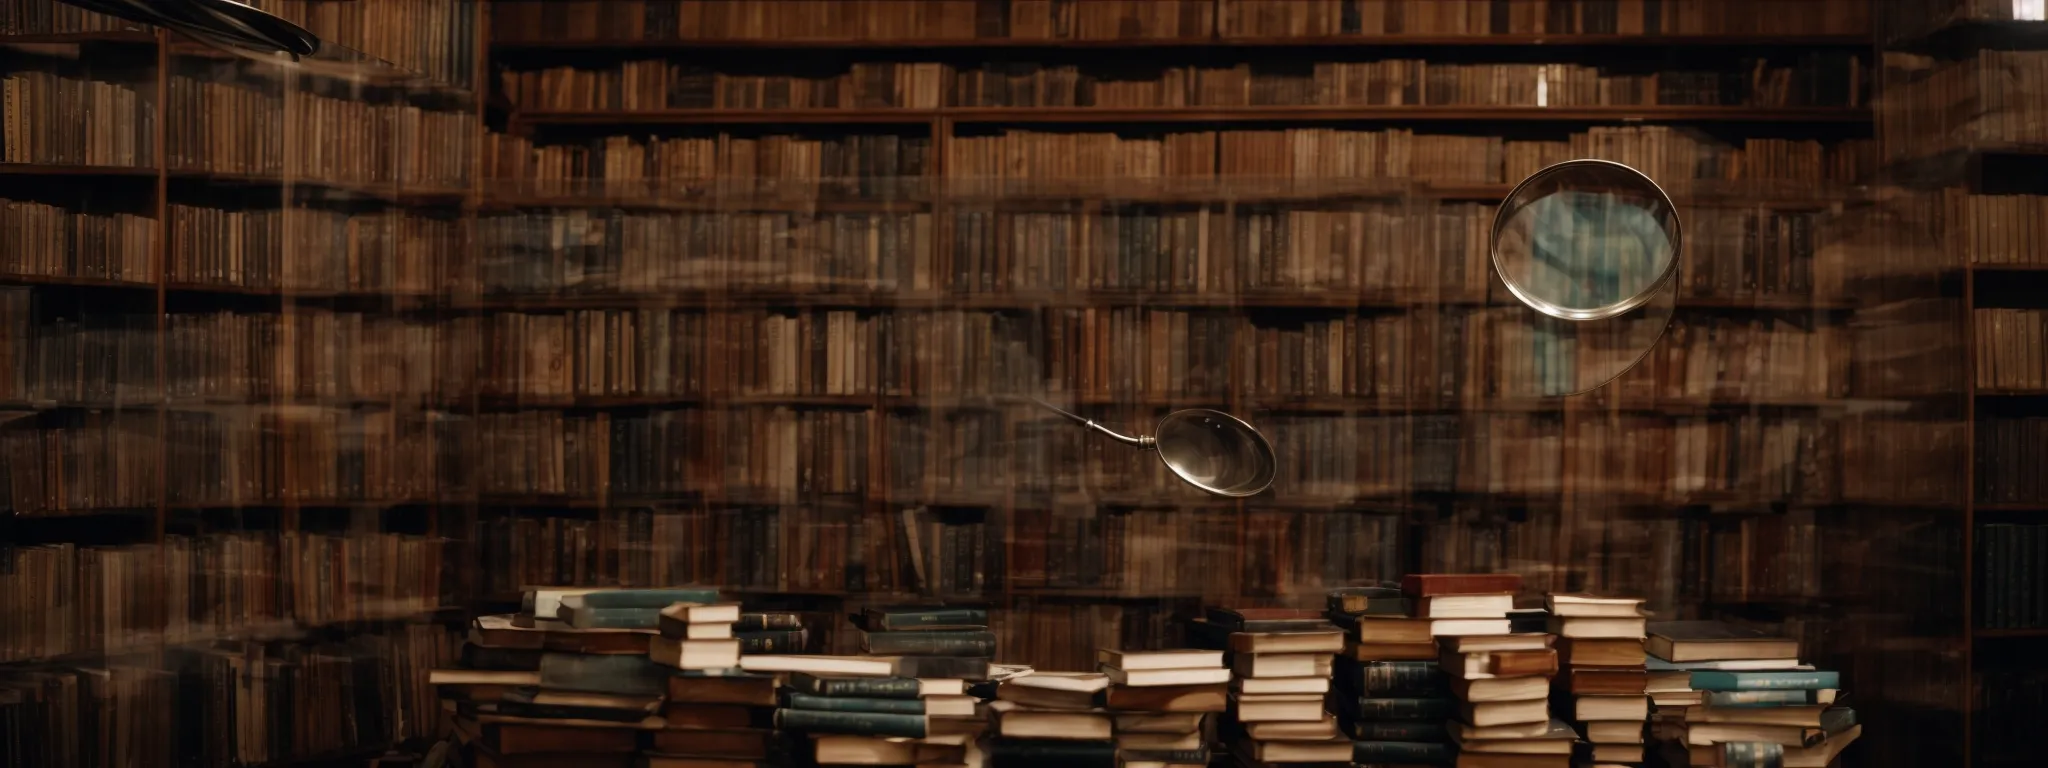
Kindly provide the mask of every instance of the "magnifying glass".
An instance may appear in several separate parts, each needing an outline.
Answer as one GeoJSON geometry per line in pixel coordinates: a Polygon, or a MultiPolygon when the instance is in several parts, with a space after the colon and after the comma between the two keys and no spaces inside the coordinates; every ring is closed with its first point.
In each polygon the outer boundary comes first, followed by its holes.
{"type": "Polygon", "coordinates": [[[1675,312],[1682,234],[1680,218],[1671,198],[1649,177],[1625,164],[1584,158],[1546,167],[1521,182],[1506,196],[1493,221],[1491,258],[1495,274],[1520,306],[1495,316],[1491,347],[1502,394],[1549,396],[1579,394],[1607,384],[1641,361],[1668,327],[1675,312]]]}
{"type": "Polygon", "coordinates": [[[1268,440],[1249,424],[1227,413],[1205,409],[1176,410],[1161,418],[1152,436],[1129,436],[1033,397],[1033,403],[1126,445],[1156,452],[1168,469],[1183,481],[1210,494],[1233,498],[1250,497],[1270,487],[1275,477],[1275,454],[1268,440]]]}

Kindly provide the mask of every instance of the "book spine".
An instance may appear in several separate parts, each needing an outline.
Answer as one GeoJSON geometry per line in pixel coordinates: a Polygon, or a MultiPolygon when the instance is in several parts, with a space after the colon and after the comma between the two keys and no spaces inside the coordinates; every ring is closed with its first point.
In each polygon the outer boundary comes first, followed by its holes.
{"type": "Polygon", "coordinates": [[[921,694],[921,682],[914,678],[819,678],[807,676],[806,684],[813,688],[808,692],[823,696],[889,699],[915,699],[921,694]]]}
{"type": "Polygon", "coordinates": [[[897,661],[897,676],[907,678],[948,678],[975,681],[988,679],[990,659],[948,656],[905,656],[897,661]]]}
{"type": "Polygon", "coordinates": [[[1391,762],[1395,763],[1414,762],[1429,762],[1433,763],[1448,762],[1454,754],[1451,745],[1439,743],[1374,741],[1360,741],[1353,744],[1353,761],[1357,763],[1391,762]]]}
{"type": "Polygon", "coordinates": [[[1450,718],[1457,714],[1456,701],[1445,698],[1384,698],[1362,697],[1358,699],[1358,716],[1363,719],[1413,720],[1450,718]]]}
{"type": "Polygon", "coordinates": [[[1444,742],[1449,738],[1448,731],[1442,722],[1422,720],[1416,721],[1383,720],[1379,721],[1358,721],[1352,728],[1352,737],[1361,742],[1377,741],[1398,742],[1444,742]]]}
{"type": "Polygon", "coordinates": [[[1405,694],[1425,694],[1441,692],[1446,682],[1438,663],[1423,661],[1376,661],[1361,663],[1359,673],[1359,689],[1361,693],[1376,697],[1399,697],[1405,694]]]}
{"type": "Polygon", "coordinates": [[[1783,690],[1793,689],[1807,690],[1839,688],[1839,673],[1830,671],[1736,672],[1722,671],[1693,671],[1690,677],[1690,687],[1696,690],[1712,691],[1783,690]]]}
{"type": "Polygon", "coordinates": [[[733,627],[734,631],[742,633],[751,632],[797,630],[805,629],[800,616],[792,613],[743,613],[733,627]]]}
{"type": "Polygon", "coordinates": [[[1777,743],[1759,742],[1726,742],[1721,745],[1721,768],[1782,768],[1783,746],[1777,743]]]}
{"type": "Polygon", "coordinates": [[[1717,691],[1704,693],[1703,703],[1708,706],[1744,708],[1751,707],[1762,707],[1812,705],[1820,703],[1817,690],[1763,690],[1717,691]]]}
{"type": "Polygon", "coordinates": [[[917,738],[926,737],[926,718],[922,715],[864,712],[789,709],[776,710],[774,721],[775,728],[791,731],[875,736],[917,738]]]}
{"type": "Polygon", "coordinates": [[[985,609],[942,609],[935,610],[899,613],[871,613],[874,625],[879,631],[890,632],[936,627],[986,626],[989,622],[985,609]]]}
{"type": "Polygon", "coordinates": [[[735,638],[739,641],[741,652],[747,654],[784,654],[801,652],[808,646],[808,632],[799,628],[798,630],[754,631],[736,633],[735,638]]]}
{"type": "Polygon", "coordinates": [[[918,699],[892,699],[825,696],[791,692],[788,697],[788,707],[792,709],[828,711],[861,712],[899,714],[923,714],[925,710],[924,703],[918,699]]]}
{"type": "Polygon", "coordinates": [[[989,632],[878,632],[867,634],[864,641],[866,653],[878,655],[972,657],[990,657],[995,651],[995,636],[989,632]]]}
{"type": "Polygon", "coordinates": [[[638,608],[584,608],[569,611],[568,624],[576,629],[658,629],[660,617],[658,610],[638,608]]]}
{"type": "Polygon", "coordinates": [[[522,717],[556,719],[577,719],[620,722],[637,722],[649,716],[649,712],[605,708],[564,705],[546,705],[502,700],[497,703],[497,712],[504,715],[522,717]]]}

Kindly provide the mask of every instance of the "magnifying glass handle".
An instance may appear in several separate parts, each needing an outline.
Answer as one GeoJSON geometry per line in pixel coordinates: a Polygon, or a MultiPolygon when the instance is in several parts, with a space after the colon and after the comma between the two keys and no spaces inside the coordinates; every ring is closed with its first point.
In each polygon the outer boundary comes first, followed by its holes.
{"type": "Polygon", "coordinates": [[[1034,404],[1081,424],[1087,429],[1095,431],[1125,444],[1142,449],[1151,449],[1155,447],[1155,438],[1148,436],[1128,436],[1115,431],[1095,421],[1062,409],[1036,397],[1026,397],[1034,404]]]}

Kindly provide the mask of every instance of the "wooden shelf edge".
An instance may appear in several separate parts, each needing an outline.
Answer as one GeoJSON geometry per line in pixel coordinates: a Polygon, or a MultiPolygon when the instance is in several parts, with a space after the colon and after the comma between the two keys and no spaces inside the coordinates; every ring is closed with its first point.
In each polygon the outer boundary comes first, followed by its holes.
{"type": "Polygon", "coordinates": [[[556,51],[631,52],[770,49],[838,49],[863,50],[934,49],[1080,49],[1382,46],[1605,47],[1690,47],[1869,46],[1872,37],[1868,32],[1783,35],[1691,34],[1560,34],[1538,33],[1479,34],[1353,34],[1292,36],[1216,35],[1197,37],[1070,39],[997,37],[909,39],[809,38],[774,39],[748,38],[523,40],[492,40],[490,48],[495,52],[556,51]]]}
{"type": "Polygon", "coordinates": [[[846,109],[780,109],[542,110],[514,112],[513,122],[534,125],[683,124],[829,124],[844,123],[928,126],[931,121],[943,119],[957,124],[1042,123],[1218,123],[1312,121],[1374,121],[1697,122],[1870,123],[1873,111],[1859,107],[1732,107],[1659,105],[1566,107],[1449,105],[1441,106],[1306,106],[1117,108],[1111,107],[970,107],[846,109]]]}

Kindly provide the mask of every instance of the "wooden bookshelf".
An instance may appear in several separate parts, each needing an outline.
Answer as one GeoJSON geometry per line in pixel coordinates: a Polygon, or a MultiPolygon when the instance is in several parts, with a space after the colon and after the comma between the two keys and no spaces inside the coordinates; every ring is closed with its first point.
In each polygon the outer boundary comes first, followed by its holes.
{"type": "Polygon", "coordinates": [[[575,52],[605,50],[631,54],[685,52],[700,50],[920,50],[1101,49],[1105,50],[1207,48],[1442,47],[1694,47],[1797,48],[1820,47],[1868,47],[1870,39],[1861,34],[1761,35],[1711,34],[1375,34],[1281,37],[1218,35],[1196,37],[1041,40],[998,37],[963,39],[936,39],[788,38],[784,39],[698,38],[675,40],[614,39],[602,40],[505,39],[492,42],[492,51],[503,58],[531,52],[575,52]]]}
{"type": "Polygon", "coordinates": [[[1104,107],[951,107],[935,109],[884,108],[880,109],[658,110],[520,111],[513,116],[515,124],[545,125],[794,124],[920,124],[942,118],[955,124],[1234,123],[1397,122],[1401,121],[1483,123],[1506,121],[1585,123],[1689,122],[1867,124],[1871,118],[1868,109],[1824,107],[1778,107],[1764,108],[1660,106],[1599,107],[1489,107],[1420,105],[1373,107],[1274,106],[1270,107],[1191,107],[1139,109],[1104,107]]]}

